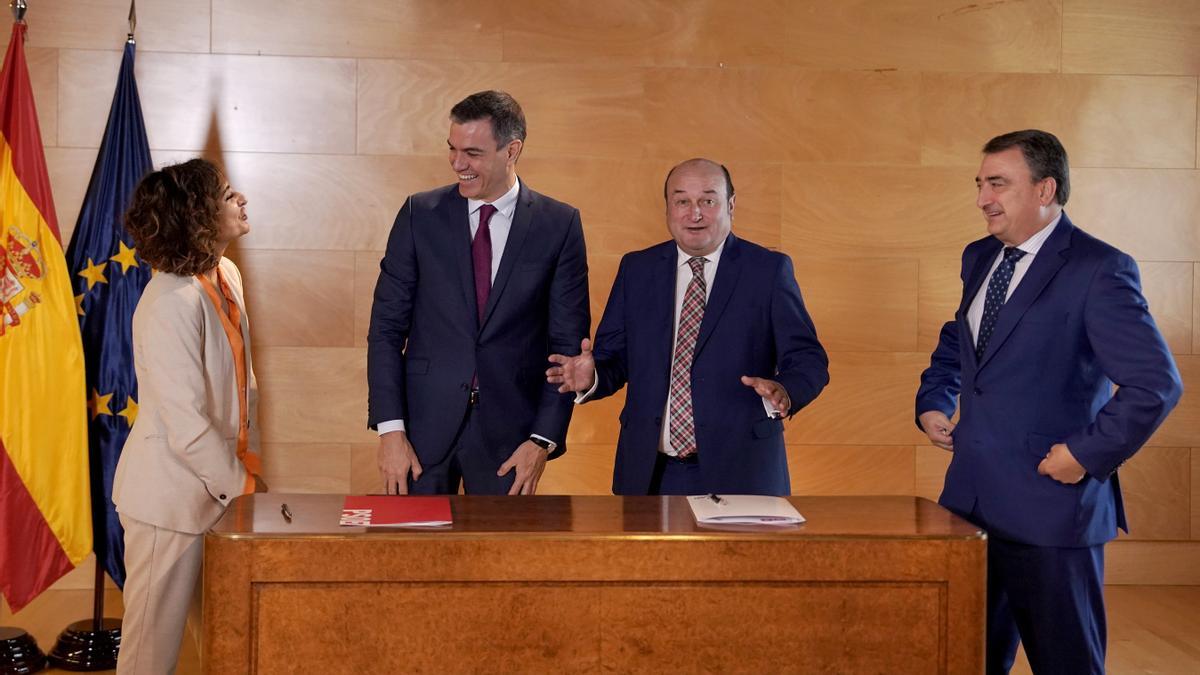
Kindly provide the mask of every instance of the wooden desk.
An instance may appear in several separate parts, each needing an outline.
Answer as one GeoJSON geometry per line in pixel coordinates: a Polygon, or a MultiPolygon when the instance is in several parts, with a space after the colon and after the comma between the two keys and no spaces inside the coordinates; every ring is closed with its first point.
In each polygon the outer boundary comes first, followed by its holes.
{"type": "Polygon", "coordinates": [[[706,529],[696,524],[683,497],[451,497],[454,527],[437,531],[337,527],[342,496],[259,494],[238,498],[205,539],[203,664],[207,673],[584,672],[706,672],[981,673],[984,657],[986,539],[981,531],[926,500],[909,497],[795,497],[791,500],[809,522],[795,528],[706,529]],[[288,503],[294,522],[282,518],[280,503],[288,503]]]}

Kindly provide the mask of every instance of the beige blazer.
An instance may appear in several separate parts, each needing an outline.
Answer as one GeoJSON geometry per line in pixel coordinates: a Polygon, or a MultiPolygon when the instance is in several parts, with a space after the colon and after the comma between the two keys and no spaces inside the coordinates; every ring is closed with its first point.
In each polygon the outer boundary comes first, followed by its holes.
{"type": "MultiPolygon", "coordinates": [[[[231,499],[243,493],[247,474],[236,456],[238,413],[236,370],[231,350],[217,310],[195,278],[159,272],[146,285],[133,317],[134,360],[139,392],[139,412],[119,459],[114,480],[113,500],[119,513],[155,526],[193,534],[202,533],[215,523],[231,499]]],[[[257,415],[257,390],[251,362],[249,331],[240,273],[232,262],[223,258],[219,265],[241,311],[241,327],[246,349],[251,452],[259,452],[257,415]]]]}

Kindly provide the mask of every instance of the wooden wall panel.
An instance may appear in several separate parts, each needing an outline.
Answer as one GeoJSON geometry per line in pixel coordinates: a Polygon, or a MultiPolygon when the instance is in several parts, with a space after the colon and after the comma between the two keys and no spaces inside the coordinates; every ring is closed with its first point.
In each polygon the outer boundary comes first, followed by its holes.
{"type": "Polygon", "coordinates": [[[797,445],[788,447],[788,463],[792,493],[799,495],[911,495],[914,491],[914,448],[910,446],[797,445]]]}
{"type": "Polygon", "coordinates": [[[1200,75],[1200,11],[1193,0],[1064,0],[1063,42],[1063,72],[1108,73],[1121,74],[1126,73],[1200,75]]]}
{"type": "Polygon", "coordinates": [[[902,442],[908,445],[919,444],[928,438],[916,428],[914,400],[920,373],[928,364],[928,355],[914,353],[860,352],[830,352],[830,383],[817,400],[795,416],[784,429],[788,444],[827,445],[839,444],[882,445],[902,442]]]}
{"type": "Polygon", "coordinates": [[[264,441],[276,443],[311,443],[368,442],[377,436],[367,428],[367,397],[365,348],[333,348],[255,347],[254,364],[260,391],[260,427],[264,441]]]}
{"type": "Polygon", "coordinates": [[[287,493],[345,493],[350,491],[350,447],[345,444],[309,444],[303,443],[285,444],[265,443],[262,448],[263,468],[263,477],[271,491],[287,493]]]}
{"type": "Polygon", "coordinates": [[[542,1],[515,4],[510,27],[505,28],[504,55],[506,60],[604,63],[619,66],[771,66],[782,63],[810,68],[859,70],[1052,71],[1059,67],[1060,3],[1055,1],[958,6],[942,2],[898,2],[883,4],[861,0],[833,4],[817,1],[753,0],[735,3],[622,0],[601,5],[577,0],[569,2],[542,1]]]}
{"type": "MultiPolygon", "coordinates": [[[[325,251],[295,251],[239,250],[230,255],[238,264],[243,276],[248,314],[251,322],[252,342],[259,349],[278,346],[301,347],[349,347],[354,345],[354,285],[355,256],[353,252],[325,251]]],[[[255,227],[254,211],[249,211],[251,227],[255,227]]]]}
{"type": "Polygon", "coordinates": [[[1193,307],[1192,314],[1193,318],[1192,341],[1192,354],[1200,354],[1200,263],[1193,263],[1193,307]]]}
{"type": "Polygon", "coordinates": [[[903,73],[816,72],[785,68],[663,69],[644,70],[646,142],[641,145],[646,156],[673,158],[708,154],[733,160],[887,164],[916,164],[921,156],[918,141],[919,77],[903,73]],[[704,99],[723,102],[720,106],[696,105],[698,93],[704,99]],[[854,133],[842,132],[853,127],[854,133]]]}
{"type": "Polygon", "coordinates": [[[1075,167],[1130,167],[1195,168],[1197,80],[1193,77],[1165,77],[1009,74],[983,75],[925,74],[921,85],[923,164],[978,164],[980,148],[990,137],[1011,130],[1035,127],[1051,131],[1061,138],[1075,167]]]}
{"type": "Polygon", "coordinates": [[[1191,539],[1200,540],[1200,448],[1193,447],[1191,450],[1191,489],[1190,500],[1191,522],[1191,539]]]}
{"type": "Polygon", "coordinates": [[[984,220],[975,205],[975,168],[846,167],[829,165],[788,165],[783,168],[782,245],[787,250],[801,252],[807,257],[842,258],[876,258],[919,257],[932,255],[959,256],[966,244],[985,235],[984,220]]]}
{"type": "Polygon", "coordinates": [[[46,147],[45,154],[48,174],[50,178],[57,216],[59,221],[61,237],[65,247],[70,240],[76,224],[96,157],[96,151],[88,149],[62,148],[46,147]]]}
{"type": "Polygon", "coordinates": [[[1189,170],[1085,169],[1078,169],[1071,172],[1072,190],[1067,210],[1076,225],[1128,253],[1140,261],[1172,261],[1191,262],[1200,259],[1200,171],[1189,170]]]}
{"type": "Polygon", "coordinates": [[[521,102],[530,130],[526,150],[530,157],[538,152],[567,156],[620,158],[635,155],[644,131],[639,101],[644,95],[641,81],[622,72],[600,67],[462,62],[366,60],[359,62],[358,119],[358,151],[363,154],[428,154],[445,156],[449,109],[467,94],[486,88],[505,89],[521,102]]]}
{"type": "Polygon", "coordinates": [[[926,443],[915,447],[915,487],[914,494],[936,502],[941,494],[944,484],[945,474],[953,455],[949,451],[930,445],[926,439],[926,443]]]}
{"type": "Polygon", "coordinates": [[[238,244],[244,248],[358,251],[383,251],[395,218],[408,195],[452,182],[454,176],[444,158],[403,156],[399,157],[257,153],[224,153],[223,159],[231,180],[247,196],[249,213],[254,220],[253,231],[238,244]]]}
{"type": "Polygon", "coordinates": [[[797,278],[808,309],[816,326],[818,336],[826,350],[847,351],[917,351],[918,260],[912,259],[875,259],[802,257],[786,249],[793,256],[797,278]]]}
{"type": "MultiPolygon", "coordinates": [[[[49,148],[57,145],[58,121],[58,50],[30,46],[33,42],[27,38],[25,51],[29,77],[37,111],[38,124],[41,132],[43,146],[49,148]]],[[[5,36],[5,49],[10,40],[5,36]]]]}
{"type": "Polygon", "coordinates": [[[953,321],[964,291],[961,276],[961,256],[949,257],[936,256],[920,259],[919,271],[917,320],[918,326],[917,351],[931,353],[937,345],[942,328],[948,322],[953,321]]]}
{"type": "Polygon", "coordinates": [[[353,286],[354,300],[354,308],[353,339],[355,347],[366,347],[374,292],[380,271],[380,264],[384,252],[374,251],[367,251],[355,253],[353,286]]]}
{"type": "Polygon", "coordinates": [[[1119,473],[1130,530],[1128,535],[1121,533],[1122,538],[1145,540],[1180,540],[1190,538],[1190,476],[1191,448],[1145,447],[1121,467],[1119,473]]]}
{"type": "Polygon", "coordinates": [[[539,494],[585,495],[599,495],[612,494],[612,473],[615,455],[615,444],[608,443],[596,444],[572,443],[565,454],[547,463],[538,490],[539,494]]]}
{"type": "Polygon", "coordinates": [[[1195,384],[1200,383],[1200,355],[1184,355],[1176,354],[1175,358],[1184,383],[1183,397],[1175,409],[1149,441],[1149,445],[1173,447],[1190,447],[1200,436],[1200,392],[1195,384]]]}
{"type": "Polygon", "coordinates": [[[1200,542],[1169,542],[1115,541],[1105,546],[1105,583],[1116,585],[1136,584],[1143,585],[1200,585],[1200,542]]]}
{"type": "Polygon", "coordinates": [[[212,0],[213,50],[226,53],[486,61],[500,61],[502,44],[501,27],[507,19],[503,4],[471,0],[395,0],[386,3],[376,2],[331,3],[323,0],[259,0],[249,3],[232,0],[212,0]]]}
{"type": "MultiPolygon", "coordinates": [[[[27,46],[71,49],[123,50],[129,29],[128,19],[130,3],[122,0],[35,0],[29,3],[26,21],[29,27],[27,46]]],[[[209,52],[210,0],[143,0],[137,6],[138,29],[136,35],[138,51],[209,52]]],[[[7,46],[8,34],[6,30],[4,39],[7,46]]]]}
{"type": "MultiPolygon", "coordinates": [[[[149,52],[139,56],[136,70],[148,137],[152,148],[197,150],[214,147],[226,151],[353,153],[355,148],[355,61],[344,59],[291,59],[272,57],[204,55],[149,52]]],[[[98,147],[113,94],[120,57],[118,52],[62,50],[60,54],[60,93],[59,144],[65,146],[98,147]]]]}
{"type": "Polygon", "coordinates": [[[372,442],[355,443],[350,445],[351,460],[350,465],[350,483],[349,494],[379,494],[383,492],[383,484],[378,467],[377,456],[379,444],[377,439],[372,442]]]}
{"type": "Polygon", "coordinates": [[[1172,351],[1181,354],[1190,353],[1192,340],[1193,264],[1169,262],[1144,262],[1139,264],[1144,294],[1148,301],[1151,313],[1172,351]]]}

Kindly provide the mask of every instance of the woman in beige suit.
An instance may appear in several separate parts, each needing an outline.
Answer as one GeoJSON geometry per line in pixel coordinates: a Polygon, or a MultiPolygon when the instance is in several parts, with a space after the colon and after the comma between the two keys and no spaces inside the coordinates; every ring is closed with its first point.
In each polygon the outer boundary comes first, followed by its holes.
{"type": "Polygon", "coordinates": [[[188,610],[202,562],[203,532],[215,523],[233,497],[266,489],[261,479],[255,415],[256,392],[240,273],[232,262],[221,256],[229,244],[249,231],[245,197],[231,188],[217,168],[205,160],[195,159],[150,173],[140,182],[126,217],[126,227],[136,242],[138,253],[156,272],[145,288],[133,317],[134,360],[140,395],[139,412],[117,466],[112,495],[125,531],[125,609],[117,673],[174,673],[188,610]]]}

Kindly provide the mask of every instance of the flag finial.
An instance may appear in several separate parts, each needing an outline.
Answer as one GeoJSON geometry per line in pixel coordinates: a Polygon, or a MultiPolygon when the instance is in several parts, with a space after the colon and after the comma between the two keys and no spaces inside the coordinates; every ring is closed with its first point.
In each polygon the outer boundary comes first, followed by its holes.
{"type": "Polygon", "coordinates": [[[16,22],[23,22],[25,14],[27,10],[27,5],[26,0],[11,0],[9,4],[16,22]]]}
{"type": "Polygon", "coordinates": [[[129,32],[127,36],[127,43],[135,43],[134,35],[137,21],[136,16],[136,0],[131,0],[131,4],[128,18],[129,28],[129,32]]]}

